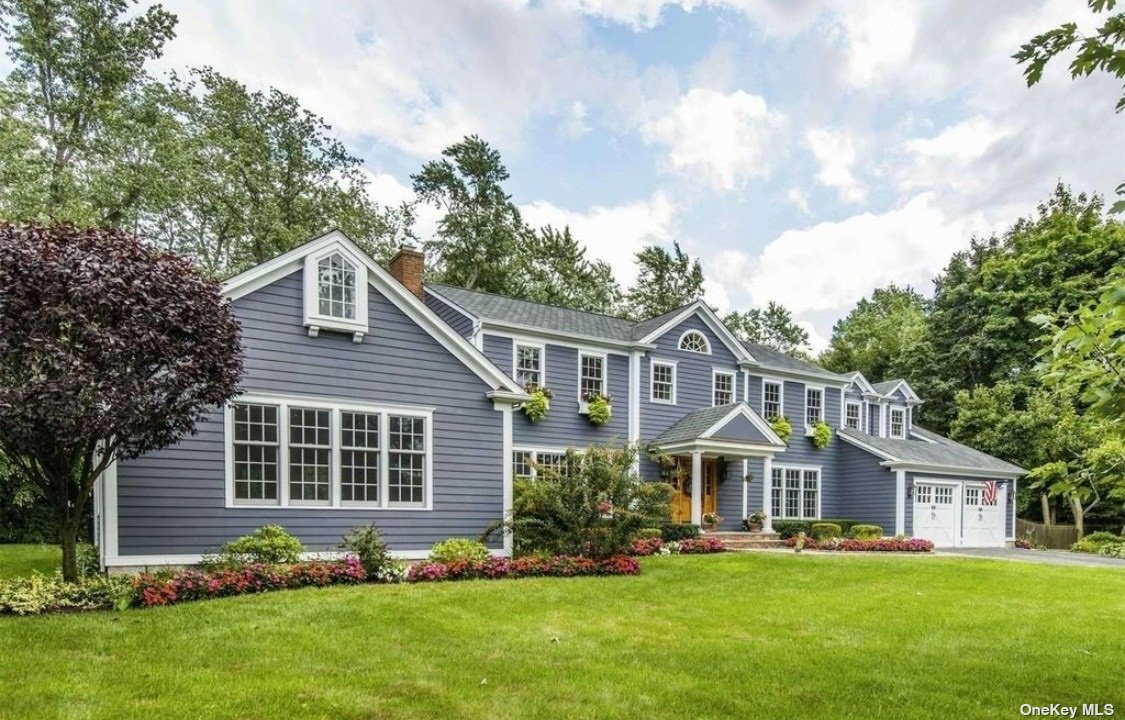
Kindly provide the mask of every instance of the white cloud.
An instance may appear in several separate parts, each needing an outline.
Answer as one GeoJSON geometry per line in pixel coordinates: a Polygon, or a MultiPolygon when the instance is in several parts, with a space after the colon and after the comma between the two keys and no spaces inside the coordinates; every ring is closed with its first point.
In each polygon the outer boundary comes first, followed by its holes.
{"type": "Polygon", "coordinates": [[[741,12],[757,24],[762,31],[768,34],[782,36],[791,34],[806,26],[821,10],[820,3],[815,0],[555,0],[554,4],[609,21],[631,27],[635,31],[649,30],[660,24],[664,16],[664,8],[677,7],[686,12],[707,8],[741,12]]]}
{"type": "Polygon", "coordinates": [[[809,202],[807,194],[804,190],[795,186],[788,189],[786,196],[789,201],[799,210],[806,215],[810,214],[809,202]]]}
{"type": "MultiPolygon", "coordinates": [[[[364,168],[363,172],[367,175],[369,195],[380,205],[392,207],[415,200],[415,195],[411,186],[403,183],[388,173],[376,173],[364,168]]],[[[415,207],[415,217],[414,232],[421,241],[432,239],[436,231],[442,212],[431,204],[420,204],[415,207]]]]}
{"type": "Polygon", "coordinates": [[[635,253],[648,244],[668,244],[673,239],[676,219],[676,208],[668,196],[658,190],[650,198],[612,206],[594,206],[584,211],[569,210],[543,200],[519,206],[524,220],[533,227],[551,225],[557,228],[569,226],[575,238],[588,249],[588,257],[604,260],[610,264],[619,282],[624,286],[629,286],[636,280],[635,253]]]}
{"type": "Polygon", "coordinates": [[[668,147],[668,162],[673,169],[720,190],[733,190],[741,187],[751,178],[768,176],[772,165],[784,152],[787,121],[784,115],[770,108],[764,98],[740,90],[727,94],[712,89],[695,87],[684,94],[669,113],[642,124],[642,135],[647,142],[661,144],[668,147]]]}
{"type": "Polygon", "coordinates": [[[820,169],[816,177],[821,184],[836,190],[841,200],[852,203],[863,203],[867,197],[867,186],[854,175],[853,168],[857,160],[859,143],[854,134],[845,128],[814,128],[807,131],[805,138],[805,144],[818,162],[820,169]]]}

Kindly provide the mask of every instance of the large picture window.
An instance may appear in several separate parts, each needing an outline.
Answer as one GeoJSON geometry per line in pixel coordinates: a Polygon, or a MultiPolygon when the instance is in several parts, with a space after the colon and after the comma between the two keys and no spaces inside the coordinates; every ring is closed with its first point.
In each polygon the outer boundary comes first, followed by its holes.
{"type": "Polygon", "coordinates": [[[430,502],[431,464],[431,411],[412,412],[359,406],[247,396],[228,407],[228,504],[238,505],[338,507],[347,506],[429,508],[430,502]]]}
{"type": "Polygon", "coordinates": [[[771,500],[773,517],[784,519],[817,519],[819,515],[819,490],[820,470],[816,468],[805,468],[774,466],[772,470],[771,485],[772,495],[771,500]]]}

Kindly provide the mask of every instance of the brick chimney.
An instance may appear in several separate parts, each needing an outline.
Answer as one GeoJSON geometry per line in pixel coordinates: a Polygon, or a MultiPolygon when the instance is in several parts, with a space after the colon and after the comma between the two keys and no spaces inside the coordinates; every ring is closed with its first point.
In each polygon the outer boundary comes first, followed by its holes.
{"type": "Polygon", "coordinates": [[[393,277],[419,298],[424,299],[423,277],[425,254],[410,245],[403,244],[390,263],[390,271],[393,277]]]}

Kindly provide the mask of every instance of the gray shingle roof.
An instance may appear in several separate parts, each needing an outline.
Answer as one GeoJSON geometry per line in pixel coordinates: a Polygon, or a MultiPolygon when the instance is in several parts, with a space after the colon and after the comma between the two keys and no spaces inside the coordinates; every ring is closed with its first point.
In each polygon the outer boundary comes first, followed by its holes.
{"type": "Polygon", "coordinates": [[[902,381],[901,379],[893,379],[887,381],[872,383],[872,388],[877,392],[881,394],[886,394],[902,381]]]}
{"type": "Polygon", "coordinates": [[[670,427],[655,440],[655,445],[695,440],[733,410],[744,403],[739,402],[692,411],[686,414],[670,427]]]}
{"type": "MultiPolygon", "coordinates": [[[[638,341],[681,312],[686,305],[659,316],[638,322],[624,318],[574,310],[441,284],[429,283],[427,287],[479,318],[483,320],[517,325],[620,342],[638,341]]],[[[763,345],[744,341],[743,345],[766,370],[795,373],[817,377],[836,382],[846,382],[847,377],[826,370],[810,362],[799,359],[763,345]]]]}
{"type": "Polygon", "coordinates": [[[856,430],[842,428],[838,430],[841,435],[858,441],[902,462],[1010,473],[1024,473],[1024,469],[914,425],[912,429],[913,433],[932,441],[911,438],[905,439],[875,437],[856,430]]]}

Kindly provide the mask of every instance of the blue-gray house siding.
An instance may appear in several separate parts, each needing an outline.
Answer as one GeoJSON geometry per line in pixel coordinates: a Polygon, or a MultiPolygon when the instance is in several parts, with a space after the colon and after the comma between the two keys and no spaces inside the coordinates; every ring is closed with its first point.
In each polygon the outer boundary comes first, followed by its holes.
{"type": "Polygon", "coordinates": [[[369,300],[370,333],[358,344],[348,335],[325,332],[311,339],[303,326],[301,272],[296,272],[233,302],[234,312],[242,326],[246,373],[242,386],[248,392],[311,396],[348,402],[433,407],[433,510],[225,507],[224,433],[221,412],[212,413],[199,427],[199,432],[166,449],[135,460],[121,461],[117,468],[119,555],[195,554],[217,548],[224,542],[268,523],[280,524],[300,537],[311,550],[331,550],[350,527],[376,522],[395,550],[425,550],[438,540],[453,536],[474,537],[503,515],[502,467],[504,462],[502,416],[484,396],[490,387],[372,287],[369,300]]]}
{"type": "Polygon", "coordinates": [[[880,459],[843,441],[838,441],[839,492],[837,496],[838,501],[832,516],[853,519],[880,526],[885,535],[894,535],[896,531],[896,482],[895,473],[880,465],[880,459]]]}

